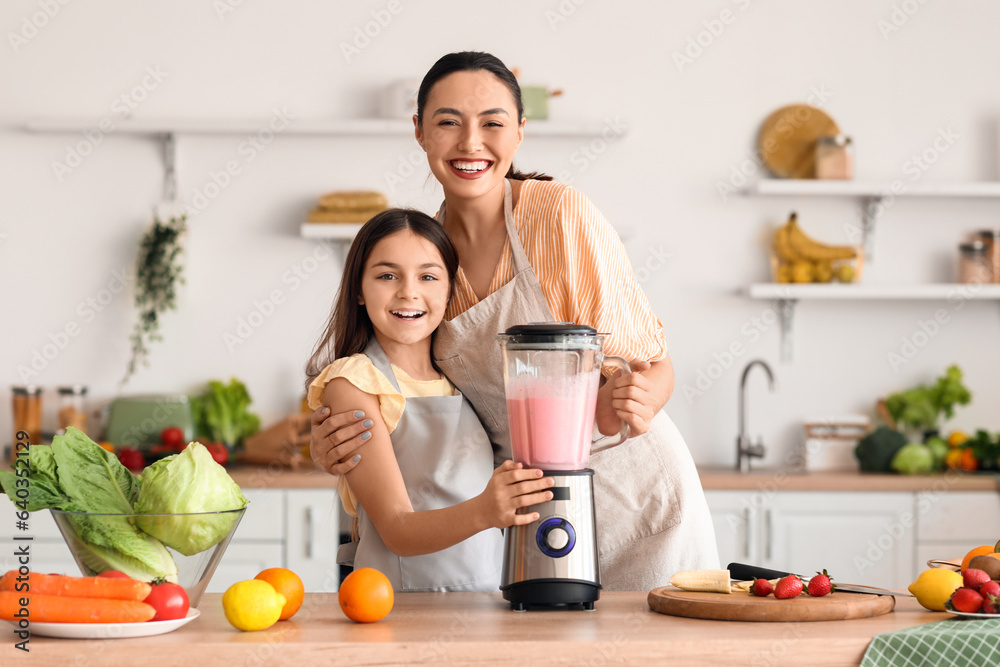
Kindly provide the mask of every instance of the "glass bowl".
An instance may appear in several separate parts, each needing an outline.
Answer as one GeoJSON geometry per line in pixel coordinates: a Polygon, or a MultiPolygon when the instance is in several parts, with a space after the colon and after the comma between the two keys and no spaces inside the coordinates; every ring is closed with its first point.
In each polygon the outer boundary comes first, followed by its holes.
{"type": "Polygon", "coordinates": [[[186,590],[192,607],[196,607],[242,518],[246,508],[225,511],[177,514],[107,514],[65,511],[49,509],[83,575],[93,576],[109,570],[120,570],[137,579],[148,581],[160,578],[179,584],[186,590]]]}

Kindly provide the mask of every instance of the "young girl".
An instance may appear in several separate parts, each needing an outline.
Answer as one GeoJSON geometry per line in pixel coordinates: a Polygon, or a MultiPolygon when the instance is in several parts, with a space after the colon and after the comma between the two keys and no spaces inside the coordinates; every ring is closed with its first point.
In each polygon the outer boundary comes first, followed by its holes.
{"type": "MultiPolygon", "coordinates": [[[[551,478],[542,478],[542,472],[507,461],[494,471],[491,443],[471,406],[431,361],[431,340],[449,302],[458,265],[457,254],[447,234],[432,218],[416,210],[390,209],[379,214],[364,224],[348,252],[339,293],[324,335],[307,366],[309,404],[314,410],[324,405],[333,413],[362,410],[371,422],[363,460],[338,480],[341,497],[347,512],[356,516],[357,539],[342,548],[337,561],[357,567],[374,567],[390,577],[395,591],[497,591],[500,583],[502,540],[499,528],[536,521],[538,513],[516,514],[516,510],[551,499],[551,478]]],[[[325,469],[337,463],[320,442],[312,456],[325,469]]]]}

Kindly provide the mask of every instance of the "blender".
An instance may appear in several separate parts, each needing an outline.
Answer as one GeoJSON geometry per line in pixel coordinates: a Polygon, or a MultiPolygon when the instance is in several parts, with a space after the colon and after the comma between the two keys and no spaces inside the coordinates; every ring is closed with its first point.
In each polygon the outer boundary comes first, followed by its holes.
{"type": "Polygon", "coordinates": [[[531,607],[575,606],[592,611],[601,589],[593,495],[593,470],[587,469],[590,454],[622,443],[628,438],[628,426],[624,422],[620,434],[593,440],[595,410],[602,366],[609,362],[630,373],[626,360],[603,354],[604,335],[590,327],[567,323],[535,323],[511,327],[498,337],[502,346],[505,388],[513,460],[532,468],[539,468],[554,479],[552,500],[520,510],[540,514],[534,523],[506,528],[501,591],[514,610],[524,611],[531,607]]]}

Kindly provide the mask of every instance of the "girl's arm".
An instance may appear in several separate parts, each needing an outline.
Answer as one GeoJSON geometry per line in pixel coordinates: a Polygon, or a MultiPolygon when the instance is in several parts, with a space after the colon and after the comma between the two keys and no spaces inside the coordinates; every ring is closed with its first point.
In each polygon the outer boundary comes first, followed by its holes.
{"type": "Polygon", "coordinates": [[[377,397],[361,391],[344,378],[337,378],[328,383],[322,399],[334,414],[350,410],[362,410],[373,422],[363,458],[346,476],[352,490],[374,523],[386,547],[399,556],[413,556],[435,552],[450,547],[488,528],[530,523],[538,518],[538,513],[516,514],[517,509],[549,500],[553,495],[546,489],[553,484],[551,478],[543,478],[541,470],[521,468],[520,464],[508,462],[496,469],[483,494],[445,509],[416,512],[412,508],[392,446],[388,430],[381,417],[377,397]]]}
{"type": "Polygon", "coordinates": [[[632,435],[639,435],[647,432],[652,419],[670,398],[674,389],[674,375],[671,360],[667,355],[664,359],[650,363],[642,361],[631,361],[630,366],[633,372],[616,376],[605,382],[598,393],[598,404],[595,418],[600,432],[605,435],[612,435],[620,431],[623,420],[629,424],[632,435]]]}

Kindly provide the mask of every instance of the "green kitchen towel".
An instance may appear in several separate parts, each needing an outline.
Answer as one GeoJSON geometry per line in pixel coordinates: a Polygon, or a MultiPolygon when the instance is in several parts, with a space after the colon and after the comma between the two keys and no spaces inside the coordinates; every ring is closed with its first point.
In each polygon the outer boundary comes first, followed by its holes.
{"type": "Polygon", "coordinates": [[[875,635],[863,657],[860,667],[948,667],[993,666],[1000,665],[1000,619],[953,618],[948,620],[920,625],[899,631],[875,635]]]}

